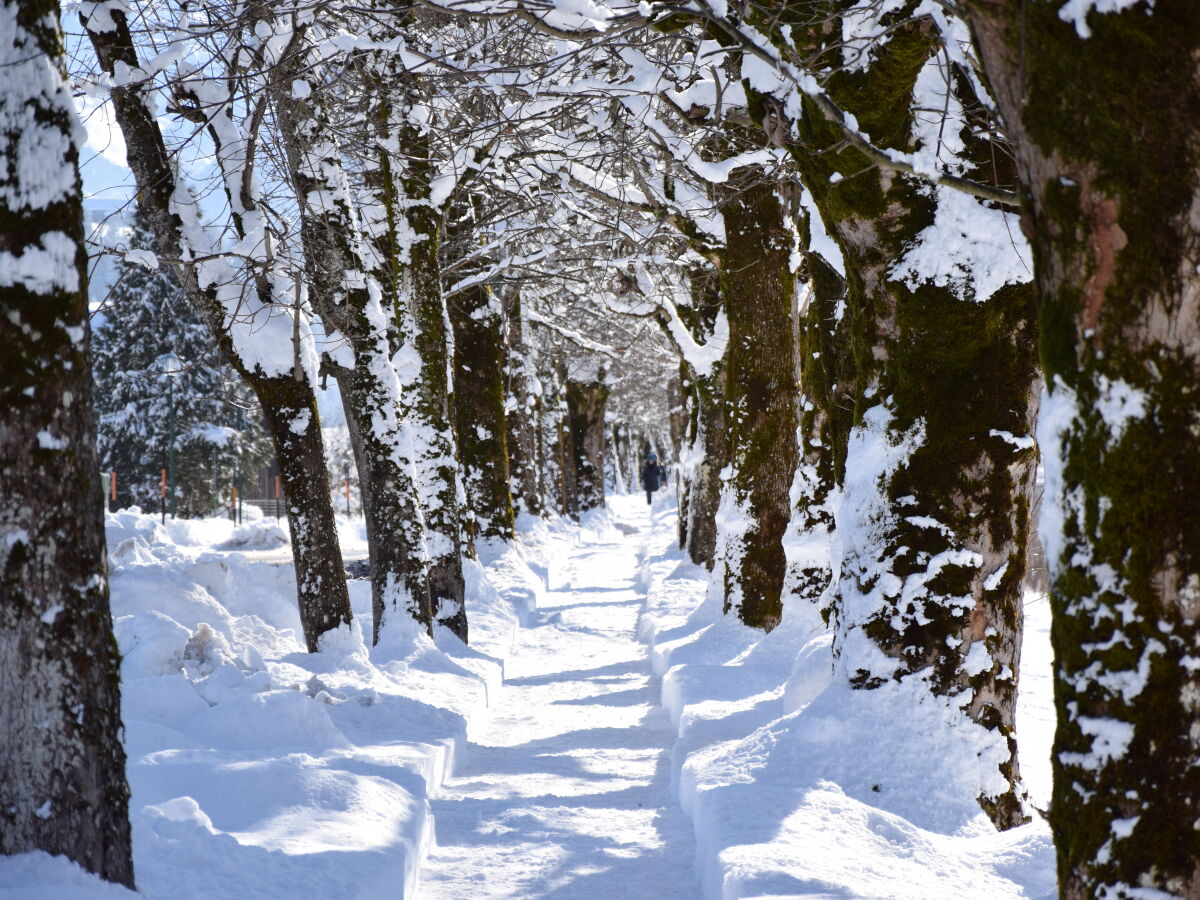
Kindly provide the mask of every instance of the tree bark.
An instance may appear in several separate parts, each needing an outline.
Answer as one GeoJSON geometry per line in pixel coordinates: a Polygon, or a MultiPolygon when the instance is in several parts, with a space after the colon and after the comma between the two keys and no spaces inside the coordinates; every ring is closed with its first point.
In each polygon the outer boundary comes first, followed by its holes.
{"type": "Polygon", "coordinates": [[[567,423],[570,434],[570,455],[568,464],[573,470],[577,503],[576,512],[579,514],[605,505],[604,463],[605,429],[605,407],[610,391],[602,380],[584,383],[568,380],[566,384],[567,423]]]}
{"type": "Polygon", "coordinates": [[[65,855],[102,878],[134,887],[125,757],[121,740],[119,656],[112,632],[88,351],[89,327],[80,178],[74,133],[79,127],[67,88],[57,4],[45,0],[0,3],[0,66],[6,131],[0,137],[0,285],[0,477],[0,721],[0,854],[40,851],[65,855]],[[30,153],[37,153],[37,178],[28,170],[30,153]]]}
{"type": "MultiPolygon", "coordinates": [[[[302,371],[266,372],[258,363],[247,363],[238,351],[232,329],[254,327],[238,320],[218,294],[221,285],[200,281],[198,264],[188,261],[196,255],[187,242],[182,214],[194,204],[179,182],[153,112],[156,100],[148,95],[146,82],[137,81],[112,89],[114,113],[126,141],[129,163],[139,189],[139,207],[150,223],[161,253],[171,259],[185,295],[209,328],[223,354],[253,389],[264,411],[281,471],[281,484],[289,512],[300,616],[307,649],[315,652],[321,633],[351,621],[352,616],[330,493],[317,405],[313,387],[302,371]]],[[[91,21],[83,14],[81,19],[103,70],[111,75],[117,65],[141,72],[124,11],[107,7],[110,22],[91,21]]],[[[260,281],[251,292],[260,294],[265,287],[257,275],[247,273],[245,278],[260,281]]],[[[285,313],[264,307],[268,316],[285,313]]]]}
{"type": "Polygon", "coordinates": [[[851,343],[845,312],[846,282],[824,258],[810,249],[806,254],[804,302],[797,314],[797,352],[800,388],[798,412],[800,456],[792,492],[795,502],[790,530],[799,538],[791,544],[799,549],[796,558],[789,559],[788,593],[795,601],[819,606],[834,574],[830,550],[835,527],[836,491],[844,476],[845,455],[853,419],[853,390],[856,378],[852,353],[846,352],[851,343]]]}
{"type": "Polygon", "coordinates": [[[744,623],[769,631],[779,624],[783,613],[782,592],[786,563],[782,541],[790,516],[789,491],[796,465],[794,352],[792,323],[794,280],[789,266],[792,241],[775,183],[760,179],[744,187],[722,206],[726,235],[725,263],[720,275],[721,294],[729,321],[729,343],[726,359],[725,400],[728,410],[727,429],[732,476],[724,488],[722,503],[734,507],[743,526],[741,533],[722,536],[718,554],[724,586],[726,611],[735,610],[744,623]]]}
{"type": "Polygon", "coordinates": [[[578,471],[574,462],[577,454],[573,432],[570,427],[565,398],[560,395],[558,399],[558,407],[554,412],[549,423],[554,435],[552,465],[555,470],[560,514],[578,521],[580,509],[580,502],[578,484],[578,471]]]}
{"type": "Polygon", "coordinates": [[[691,561],[710,570],[714,567],[717,542],[717,511],[720,503],[721,487],[721,473],[728,459],[728,444],[725,415],[725,369],[721,364],[713,375],[694,379],[693,395],[696,411],[696,432],[694,444],[699,450],[699,460],[691,475],[688,493],[687,551],[691,561]]]}
{"type": "Polygon", "coordinates": [[[519,290],[513,289],[508,293],[506,305],[507,333],[506,337],[507,411],[506,422],[513,500],[517,508],[534,515],[541,515],[545,507],[542,484],[542,467],[537,450],[541,397],[534,389],[540,387],[535,376],[531,376],[527,357],[528,349],[525,341],[519,290]]]}
{"type": "Polygon", "coordinates": [[[454,338],[454,393],[458,446],[468,507],[474,517],[468,522],[468,533],[474,538],[509,540],[513,539],[515,519],[510,474],[505,382],[506,362],[504,325],[499,300],[488,287],[480,285],[459,293],[450,307],[454,338]]]}
{"type": "MultiPolygon", "coordinates": [[[[870,689],[904,677],[920,677],[935,695],[955,698],[968,717],[994,734],[1008,790],[979,798],[982,807],[1000,829],[1026,821],[1013,731],[1022,621],[1022,592],[1035,457],[1030,435],[1037,405],[1034,292],[1029,284],[1009,284],[981,295],[982,272],[967,271],[961,282],[899,271],[899,263],[956,196],[895,171],[876,168],[857,150],[844,145],[844,134],[807,99],[793,155],[828,232],[840,248],[846,271],[845,331],[850,351],[835,348],[827,361],[812,367],[814,415],[804,435],[830,447],[846,496],[838,516],[840,565],[831,605],[839,667],[857,687],[870,689]],[[865,476],[884,454],[888,464],[865,476]]],[[[930,19],[916,19],[894,29],[862,72],[837,71],[826,90],[881,147],[910,153],[921,140],[912,110],[914,85],[936,52],[938,38],[930,19]]],[[[962,128],[960,160],[994,179],[1009,175],[986,142],[962,128]]],[[[950,72],[950,96],[966,110],[979,106],[966,77],[950,72]]],[[[819,503],[826,475],[818,468],[811,472],[813,499],[819,503]]],[[[805,29],[807,44],[820,53],[821,28],[805,29]]],[[[809,330],[801,348],[813,352],[823,339],[809,330]]],[[[1004,222],[996,219],[997,241],[1008,243],[1004,222]]]]}
{"type": "MultiPolygon", "coordinates": [[[[725,370],[727,362],[724,357],[705,372],[697,372],[684,362],[682,367],[686,373],[688,416],[686,440],[690,447],[686,455],[688,466],[682,465],[685,503],[681,500],[680,517],[687,522],[681,525],[681,544],[693,562],[710,570],[714,568],[717,542],[717,514],[721,493],[721,473],[729,459],[729,446],[726,434],[725,370]]],[[[717,269],[697,266],[690,273],[692,304],[679,310],[695,340],[706,344],[711,339],[723,309],[723,299],[717,269]]]]}
{"type": "Polygon", "coordinates": [[[418,361],[402,379],[416,446],[418,478],[422,489],[428,493],[421,505],[425,515],[430,597],[435,621],[467,641],[468,631],[462,558],[465,550],[461,514],[462,494],[453,426],[452,334],[442,288],[440,262],[441,212],[429,200],[431,181],[435,173],[426,135],[402,113],[400,139],[406,153],[405,170],[398,177],[403,190],[400,198],[410,230],[419,237],[408,245],[408,262],[400,268],[396,282],[397,321],[409,347],[401,352],[418,361]]]}
{"type": "MultiPolygon", "coordinates": [[[[353,363],[349,369],[330,363],[338,383],[358,465],[371,565],[373,641],[377,642],[387,616],[397,608],[427,625],[432,620],[423,524],[413,481],[409,442],[400,419],[400,383],[391,364],[394,310],[385,304],[376,267],[365,250],[340,153],[322,104],[329,100],[320,93],[298,101],[293,95],[292,85],[306,70],[305,33],[298,29],[292,42],[295,46],[274,75],[274,98],[288,172],[298,200],[310,300],[325,324],[349,344],[353,363]]],[[[387,191],[377,174],[371,180],[387,191]]]]}
{"type": "Polygon", "coordinates": [[[1041,532],[1050,571],[1058,724],[1053,751],[1054,788],[1049,817],[1058,854],[1059,888],[1065,898],[1156,896],[1200,897],[1200,767],[1200,668],[1196,664],[1200,586],[1200,390],[1200,279],[1196,271],[1200,232],[1200,7],[1189,0],[1168,0],[1079,17],[1079,26],[1060,20],[1056,6],[992,1],[969,6],[972,29],[1016,153],[1025,204],[1024,224],[1034,245],[1042,313],[1041,353],[1048,385],[1039,431],[1047,476],[1041,532]]]}

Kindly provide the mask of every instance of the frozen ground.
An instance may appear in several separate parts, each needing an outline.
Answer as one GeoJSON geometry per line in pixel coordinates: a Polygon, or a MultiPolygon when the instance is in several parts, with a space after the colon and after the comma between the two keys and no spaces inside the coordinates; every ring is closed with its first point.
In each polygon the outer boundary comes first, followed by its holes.
{"type": "MultiPolygon", "coordinates": [[[[791,616],[767,638],[726,619],[704,595],[705,575],[675,551],[672,499],[660,495],[652,517],[641,496],[622,496],[580,528],[527,521],[516,547],[487,546],[468,570],[472,644],[468,649],[444,632],[434,642],[400,622],[374,650],[364,646],[359,628],[334,635],[317,655],[302,653],[287,548],[269,519],[236,531],[224,520],[159,524],[153,517],[123,513],[108,519],[114,613],[121,650],[137,877],[141,894],[152,898],[550,898],[972,898],[1053,897],[1053,853],[1044,823],[997,836],[962,795],[926,713],[899,720],[875,692],[848,692],[828,683],[828,643],[811,617],[791,616]]],[[[1046,803],[1051,716],[1046,601],[1030,598],[1019,719],[1023,769],[1037,806],[1046,803]]],[[[0,860],[0,900],[76,900],[135,896],[41,853],[0,860]]],[[[360,524],[343,522],[342,537],[348,558],[366,555],[360,524]]],[[[357,580],[351,590],[358,622],[369,623],[369,588],[357,580]]]]}

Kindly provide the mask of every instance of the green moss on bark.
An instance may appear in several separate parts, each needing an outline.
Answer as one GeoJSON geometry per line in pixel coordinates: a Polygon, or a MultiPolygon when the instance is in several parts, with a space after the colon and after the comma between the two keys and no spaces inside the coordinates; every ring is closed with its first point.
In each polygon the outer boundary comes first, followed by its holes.
{"type": "Polygon", "coordinates": [[[1196,612],[1200,586],[1200,403],[1196,255],[1200,109],[1200,7],[1190,0],[1162,0],[1085,19],[1092,35],[1082,40],[1051,5],[1031,4],[1020,11],[977,4],[971,21],[1003,111],[1014,130],[1043,305],[1043,357],[1062,426],[1049,466],[1061,474],[1061,496],[1046,499],[1060,505],[1062,533],[1043,537],[1060,551],[1050,562],[1058,721],[1054,750],[1055,784],[1049,816],[1058,852],[1060,890],[1066,898],[1131,897],[1138,888],[1199,897],[1200,772],[1194,763],[1200,750],[1200,682],[1192,659],[1200,640],[1196,612]],[[1119,738],[1117,747],[1098,738],[1098,722],[1119,738]],[[1129,834],[1115,834],[1113,821],[1122,819],[1129,834]]]}

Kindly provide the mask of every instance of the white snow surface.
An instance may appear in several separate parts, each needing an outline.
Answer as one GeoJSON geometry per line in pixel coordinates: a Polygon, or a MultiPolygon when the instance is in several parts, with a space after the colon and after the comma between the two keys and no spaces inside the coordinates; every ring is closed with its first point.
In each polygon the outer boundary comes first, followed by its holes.
{"type": "MultiPolygon", "coordinates": [[[[661,491],[649,509],[641,495],[617,496],[580,526],[523,518],[514,544],[485,544],[467,567],[471,646],[441,630],[432,641],[407,621],[394,620],[375,649],[362,639],[371,619],[368,582],[351,581],[355,626],[327,635],[318,654],[303,653],[288,546],[252,538],[286,532],[286,524],[264,518],[238,531],[225,519],[161,522],[135,509],[107,516],[114,618],[120,648],[136,872],[140,895],[150,898],[564,898],[766,898],[770,897],[1037,898],[1054,896],[1054,859],[1048,831],[1042,821],[997,835],[959,787],[964,781],[934,707],[900,707],[883,691],[851,691],[831,679],[829,636],[812,613],[792,610],[770,636],[742,626],[705,595],[708,574],[676,550],[674,498],[661,491]],[[261,550],[219,550],[240,540],[261,550]]],[[[1052,718],[1047,602],[1030,596],[1018,715],[1021,762],[1035,805],[1047,804],[1052,718]]],[[[34,853],[0,859],[0,900],[112,900],[136,895],[90,876],[65,859],[34,853]]],[[[361,519],[338,521],[347,559],[366,554],[361,519]]]]}

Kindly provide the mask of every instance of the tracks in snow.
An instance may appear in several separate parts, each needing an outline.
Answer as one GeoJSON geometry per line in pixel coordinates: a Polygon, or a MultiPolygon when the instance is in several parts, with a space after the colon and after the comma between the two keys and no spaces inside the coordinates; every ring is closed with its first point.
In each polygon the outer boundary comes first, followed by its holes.
{"type": "Polygon", "coordinates": [[[635,637],[643,596],[636,586],[638,552],[653,526],[648,511],[635,496],[612,499],[619,525],[600,538],[585,531],[583,541],[550,565],[550,584],[543,603],[526,624],[506,665],[505,687],[485,724],[473,733],[454,774],[432,802],[438,844],[421,870],[419,900],[507,900],[644,898],[693,900],[701,894],[693,871],[694,847],[691,825],[670,795],[670,749],[674,736],[667,713],[658,705],[658,682],[650,674],[644,646],[635,637]]]}

